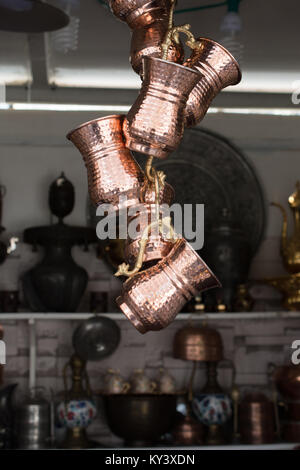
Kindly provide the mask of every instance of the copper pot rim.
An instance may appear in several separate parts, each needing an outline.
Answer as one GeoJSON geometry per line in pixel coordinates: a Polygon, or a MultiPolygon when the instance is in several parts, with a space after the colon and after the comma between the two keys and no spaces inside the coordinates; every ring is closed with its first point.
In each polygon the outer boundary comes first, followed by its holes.
{"type": "Polygon", "coordinates": [[[236,67],[238,72],[238,76],[236,84],[240,83],[242,76],[241,68],[238,62],[235,58],[223,45],[216,41],[212,39],[204,37],[199,37],[198,36],[197,41],[200,41],[213,44],[213,45],[218,47],[229,56],[236,67]]]}
{"type": "Polygon", "coordinates": [[[123,120],[125,116],[126,115],[120,114],[112,114],[114,115],[110,115],[94,119],[87,121],[79,125],[71,130],[67,133],[66,138],[69,140],[71,140],[71,135],[77,131],[83,128],[84,127],[88,127],[86,126],[105,120],[111,120],[112,118],[121,119],[123,120]]]}
{"type": "Polygon", "coordinates": [[[157,61],[162,62],[175,67],[182,68],[185,70],[191,71],[201,76],[202,74],[197,70],[193,69],[189,67],[184,66],[184,65],[173,62],[163,59],[150,56],[143,56],[143,62],[146,60],[153,61],[157,61]]]}
{"type": "Polygon", "coordinates": [[[144,275],[152,271],[156,271],[158,269],[162,266],[164,266],[182,244],[184,244],[184,247],[188,249],[193,256],[206,268],[212,278],[213,277],[215,280],[217,285],[213,288],[221,287],[222,285],[220,281],[196,251],[192,247],[187,240],[183,237],[176,240],[172,247],[170,251],[165,257],[160,260],[153,266],[147,269],[141,271],[131,278],[129,278],[125,281],[125,285],[130,282],[133,278],[138,275],[144,275]]]}

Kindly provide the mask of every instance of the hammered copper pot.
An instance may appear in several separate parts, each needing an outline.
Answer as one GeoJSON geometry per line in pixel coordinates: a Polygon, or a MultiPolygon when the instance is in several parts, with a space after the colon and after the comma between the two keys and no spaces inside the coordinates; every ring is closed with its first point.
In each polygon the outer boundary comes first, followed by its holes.
{"type": "MultiPolygon", "coordinates": [[[[168,19],[163,19],[157,21],[148,27],[136,29],[132,32],[130,55],[130,62],[133,69],[136,73],[142,76],[143,74],[142,59],[146,56],[160,58],[162,55],[161,44],[163,41],[168,29],[168,19]]],[[[184,51],[181,44],[177,44],[173,41],[168,51],[167,61],[183,64],[184,56],[184,51]]]]}
{"type": "MultiPolygon", "coordinates": [[[[142,204],[143,210],[139,211],[136,216],[129,217],[128,221],[129,235],[125,242],[124,256],[125,260],[130,266],[134,266],[139,253],[141,239],[145,231],[150,224],[156,220],[156,209],[154,204],[142,204]],[[130,232],[130,224],[133,224],[133,227],[137,232],[135,237],[131,239],[130,232]]],[[[168,255],[173,245],[172,241],[159,232],[157,225],[149,229],[148,239],[143,258],[143,263],[155,260],[159,260],[168,255]]],[[[162,217],[160,212],[160,219],[162,217]]]]}
{"type": "Polygon", "coordinates": [[[173,344],[173,357],[190,361],[197,361],[216,362],[223,359],[223,344],[221,336],[217,330],[206,326],[200,327],[189,325],[187,325],[176,332],[173,344]]]}
{"type": "Polygon", "coordinates": [[[142,170],[136,162],[130,152],[125,146],[123,137],[122,128],[124,117],[120,115],[113,115],[87,122],[68,133],[67,137],[78,149],[82,155],[87,169],[89,193],[92,203],[96,206],[103,203],[110,203],[117,210],[139,204],[140,189],[143,185],[144,177],[142,170]],[[122,203],[120,198],[127,198],[122,203]]]}
{"type": "Polygon", "coordinates": [[[194,126],[203,119],[212,101],[221,90],[228,86],[238,84],[241,79],[241,72],[238,63],[230,53],[223,46],[212,40],[204,38],[197,38],[201,43],[200,48],[194,49],[190,58],[186,61],[184,65],[196,70],[202,75],[200,79],[190,94],[185,109],[185,126],[188,127],[194,126]]]}
{"type": "Polygon", "coordinates": [[[143,60],[144,80],[138,97],[126,116],[123,129],[126,141],[126,146],[130,149],[142,153],[160,158],[166,158],[168,154],[177,148],[182,138],[184,129],[184,112],[187,100],[190,93],[201,77],[197,71],[187,67],[160,59],[146,56],[143,60]]]}
{"type": "Polygon", "coordinates": [[[177,240],[169,254],[155,265],[150,268],[140,272],[127,280],[124,284],[121,296],[117,298],[117,303],[123,312],[139,332],[144,333],[151,330],[159,330],[169,325],[188,300],[198,292],[219,286],[219,282],[204,262],[186,241],[184,238],[177,240]]]}
{"type": "Polygon", "coordinates": [[[109,0],[109,3],[111,10],[116,17],[125,22],[126,22],[131,29],[140,28],[147,26],[167,15],[168,7],[167,1],[163,0],[109,0]]]}

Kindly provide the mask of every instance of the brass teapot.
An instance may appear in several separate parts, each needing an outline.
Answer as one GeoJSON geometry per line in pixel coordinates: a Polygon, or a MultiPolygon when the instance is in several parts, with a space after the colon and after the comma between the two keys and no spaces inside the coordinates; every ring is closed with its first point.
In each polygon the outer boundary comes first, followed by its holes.
{"type": "Polygon", "coordinates": [[[296,184],[296,189],[294,193],[289,196],[288,201],[293,214],[294,224],[294,232],[292,236],[288,239],[287,232],[288,226],[287,219],[287,215],[286,211],[282,205],[274,202],[271,204],[277,207],[281,210],[283,216],[283,220],[281,238],[281,245],[280,250],[284,265],[287,271],[292,274],[300,273],[300,184],[299,180],[296,184]]]}

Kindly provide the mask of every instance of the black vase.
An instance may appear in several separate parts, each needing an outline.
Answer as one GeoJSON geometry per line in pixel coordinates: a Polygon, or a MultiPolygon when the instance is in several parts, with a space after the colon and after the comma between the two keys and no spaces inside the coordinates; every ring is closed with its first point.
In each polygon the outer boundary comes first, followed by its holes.
{"type": "Polygon", "coordinates": [[[206,235],[204,247],[202,254],[205,260],[222,284],[222,289],[217,291],[212,289],[205,297],[207,303],[211,303],[214,296],[214,307],[217,303],[217,296],[222,298],[220,300],[226,305],[226,309],[232,311],[234,297],[238,285],[246,282],[250,266],[252,251],[250,243],[242,230],[237,226],[228,210],[223,208],[219,224],[206,235]]]}
{"type": "Polygon", "coordinates": [[[87,247],[89,243],[94,243],[97,239],[94,229],[87,227],[75,227],[67,225],[63,222],[63,218],[72,212],[76,195],[73,186],[63,173],[50,185],[48,201],[51,213],[58,217],[59,222],[54,225],[29,228],[24,231],[24,242],[34,246],[39,245],[43,247],[45,251],[43,260],[22,277],[24,297],[32,311],[45,312],[73,312],[77,310],[88,281],[88,274],[84,269],[76,264],[71,255],[71,250],[74,245],[83,245],[87,247]]]}
{"type": "Polygon", "coordinates": [[[68,244],[54,242],[54,244],[46,244],[44,257],[41,262],[23,276],[23,287],[26,300],[31,310],[42,312],[72,312],[76,311],[86,287],[88,279],[87,273],[83,268],[76,264],[71,255],[71,246],[68,244]]]}

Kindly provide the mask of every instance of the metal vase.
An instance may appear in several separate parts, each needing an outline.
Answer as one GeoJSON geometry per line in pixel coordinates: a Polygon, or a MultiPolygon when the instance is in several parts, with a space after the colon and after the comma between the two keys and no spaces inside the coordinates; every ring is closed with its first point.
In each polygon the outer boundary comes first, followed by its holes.
{"type": "Polygon", "coordinates": [[[204,262],[186,241],[182,237],[174,245],[169,254],[155,265],[148,269],[140,272],[125,282],[123,286],[121,296],[117,298],[117,303],[123,312],[139,332],[144,333],[151,330],[159,330],[167,326],[171,323],[187,301],[191,299],[197,292],[219,286],[219,282],[204,262]]]}
{"type": "Polygon", "coordinates": [[[168,2],[163,0],[109,0],[109,3],[111,10],[116,17],[122,21],[126,22],[131,29],[140,28],[149,25],[167,15],[168,2]]]}
{"type": "Polygon", "coordinates": [[[92,203],[96,206],[103,203],[110,203],[117,210],[139,204],[139,194],[144,178],[142,170],[136,162],[130,152],[125,146],[122,131],[122,126],[124,117],[121,115],[113,115],[85,123],[68,133],[67,138],[72,141],[82,155],[87,169],[89,193],[92,203]],[[120,203],[121,197],[127,199],[120,203]]]}
{"type": "MultiPolygon", "coordinates": [[[[149,26],[142,28],[135,29],[132,33],[130,55],[130,62],[133,69],[136,73],[142,76],[143,74],[142,59],[146,56],[160,58],[162,54],[161,46],[168,29],[168,19],[160,19],[149,26]]],[[[183,64],[184,56],[184,51],[182,45],[178,45],[173,41],[168,51],[167,61],[183,64]]]]}
{"type": "Polygon", "coordinates": [[[144,74],[144,78],[141,90],[138,97],[126,116],[123,129],[126,141],[126,145],[129,149],[160,158],[166,158],[168,154],[177,148],[182,138],[184,129],[184,112],[187,100],[190,93],[201,77],[197,71],[187,67],[160,59],[146,56],[143,60],[144,74]]]}
{"type": "Polygon", "coordinates": [[[200,47],[194,50],[190,58],[183,64],[198,71],[202,76],[190,94],[185,110],[185,127],[193,127],[203,119],[212,101],[221,90],[226,87],[231,85],[235,85],[239,83],[241,79],[241,73],[239,65],[232,55],[223,46],[212,40],[204,38],[197,38],[201,43],[200,47]]]}

